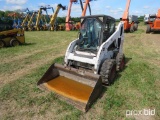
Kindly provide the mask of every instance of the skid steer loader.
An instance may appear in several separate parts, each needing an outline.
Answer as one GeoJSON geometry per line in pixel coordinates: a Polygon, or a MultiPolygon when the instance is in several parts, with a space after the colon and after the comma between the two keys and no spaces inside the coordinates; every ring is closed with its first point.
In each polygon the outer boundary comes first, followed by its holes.
{"type": "Polygon", "coordinates": [[[12,23],[10,23],[3,21],[0,20],[0,48],[4,48],[5,47],[10,46],[12,47],[17,46],[21,44],[24,44],[25,42],[25,38],[24,31],[21,29],[13,29],[12,27],[12,23]]]}
{"type": "Polygon", "coordinates": [[[116,71],[122,70],[125,64],[123,52],[124,31],[123,22],[120,22],[116,28],[115,25],[115,19],[109,16],[103,15],[94,15],[90,16],[81,17],[81,28],[77,39],[71,42],[67,48],[64,60],[64,66],[56,63],[52,64],[48,70],[38,82],[37,85],[42,89],[53,91],[60,99],[65,100],[79,109],[83,111],[87,111],[93,103],[99,96],[102,92],[102,84],[111,84],[116,76],[116,71]]]}

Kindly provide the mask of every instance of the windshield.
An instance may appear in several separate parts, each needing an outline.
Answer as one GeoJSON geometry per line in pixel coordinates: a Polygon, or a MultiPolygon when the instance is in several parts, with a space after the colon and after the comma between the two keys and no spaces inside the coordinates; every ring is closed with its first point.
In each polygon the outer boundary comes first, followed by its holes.
{"type": "Polygon", "coordinates": [[[79,39],[78,48],[80,50],[92,50],[96,51],[99,44],[100,35],[101,31],[101,26],[99,22],[94,18],[95,19],[91,18],[90,19],[86,19],[82,25],[81,27],[79,39]]]}

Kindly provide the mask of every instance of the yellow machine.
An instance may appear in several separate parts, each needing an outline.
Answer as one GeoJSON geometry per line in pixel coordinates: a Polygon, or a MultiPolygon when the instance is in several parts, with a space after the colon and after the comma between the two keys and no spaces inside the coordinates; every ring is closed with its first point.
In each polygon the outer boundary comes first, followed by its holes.
{"type": "Polygon", "coordinates": [[[26,22],[29,21],[30,17],[30,14],[27,14],[21,25],[23,29],[23,30],[27,30],[27,27],[26,22]]]}
{"type": "Polygon", "coordinates": [[[58,24],[58,30],[61,31],[65,30],[65,25],[64,24],[60,24],[59,26],[58,24]]]}
{"type": "Polygon", "coordinates": [[[62,10],[66,10],[66,7],[61,5],[62,4],[58,4],[56,10],[52,16],[49,24],[50,26],[50,30],[53,31],[54,29],[55,22],[60,9],[62,8],[62,10]]]}
{"type": "Polygon", "coordinates": [[[0,48],[2,48],[8,46],[14,46],[12,47],[17,46],[21,44],[25,43],[24,31],[20,29],[11,29],[13,30],[0,31],[0,48]]]}
{"type": "Polygon", "coordinates": [[[53,10],[54,12],[53,7],[46,6],[48,7],[44,6],[41,6],[38,12],[38,13],[35,26],[34,25],[34,29],[38,31],[41,30],[47,30],[48,29],[46,23],[47,25],[47,21],[45,17],[46,17],[47,14],[48,16],[47,9],[52,9],[52,12],[53,10]],[[46,24],[39,23],[42,21],[43,21],[43,18],[45,20],[46,24]],[[43,9],[46,13],[46,15],[44,15],[43,16],[42,11],[43,9]],[[40,20],[41,20],[41,21],[40,21],[40,20]]]}
{"type": "Polygon", "coordinates": [[[38,13],[36,11],[34,12],[33,13],[28,23],[28,25],[27,25],[29,30],[31,31],[35,28],[34,27],[32,24],[34,16],[38,13]]]}
{"type": "Polygon", "coordinates": [[[35,29],[38,31],[40,30],[40,25],[39,24],[41,17],[41,15],[43,7],[39,7],[41,8],[39,9],[36,21],[35,29]]]}
{"type": "Polygon", "coordinates": [[[30,9],[27,8],[21,11],[26,13],[26,14],[25,18],[23,20],[21,26],[23,30],[28,30],[28,25],[27,27],[28,22],[30,19],[32,12],[28,10],[30,9]]]}

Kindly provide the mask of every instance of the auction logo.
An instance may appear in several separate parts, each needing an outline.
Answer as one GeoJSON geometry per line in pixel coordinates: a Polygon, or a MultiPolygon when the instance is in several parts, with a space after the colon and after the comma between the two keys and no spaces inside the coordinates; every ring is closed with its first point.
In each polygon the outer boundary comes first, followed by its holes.
{"type": "Polygon", "coordinates": [[[155,109],[151,110],[152,109],[144,109],[142,110],[126,110],[126,117],[129,116],[134,116],[143,115],[148,116],[153,115],[151,116],[155,115],[155,109]]]}

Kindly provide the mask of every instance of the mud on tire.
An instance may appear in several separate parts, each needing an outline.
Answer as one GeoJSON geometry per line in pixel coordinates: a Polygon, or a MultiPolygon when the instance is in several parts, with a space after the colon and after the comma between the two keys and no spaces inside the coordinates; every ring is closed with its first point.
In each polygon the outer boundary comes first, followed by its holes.
{"type": "Polygon", "coordinates": [[[124,69],[125,65],[125,58],[124,54],[118,53],[116,57],[116,70],[118,71],[122,71],[124,69]]]}
{"type": "Polygon", "coordinates": [[[100,70],[100,73],[102,80],[103,83],[109,85],[113,83],[114,81],[114,79],[116,75],[116,61],[112,59],[106,59],[103,63],[100,70]]]}

